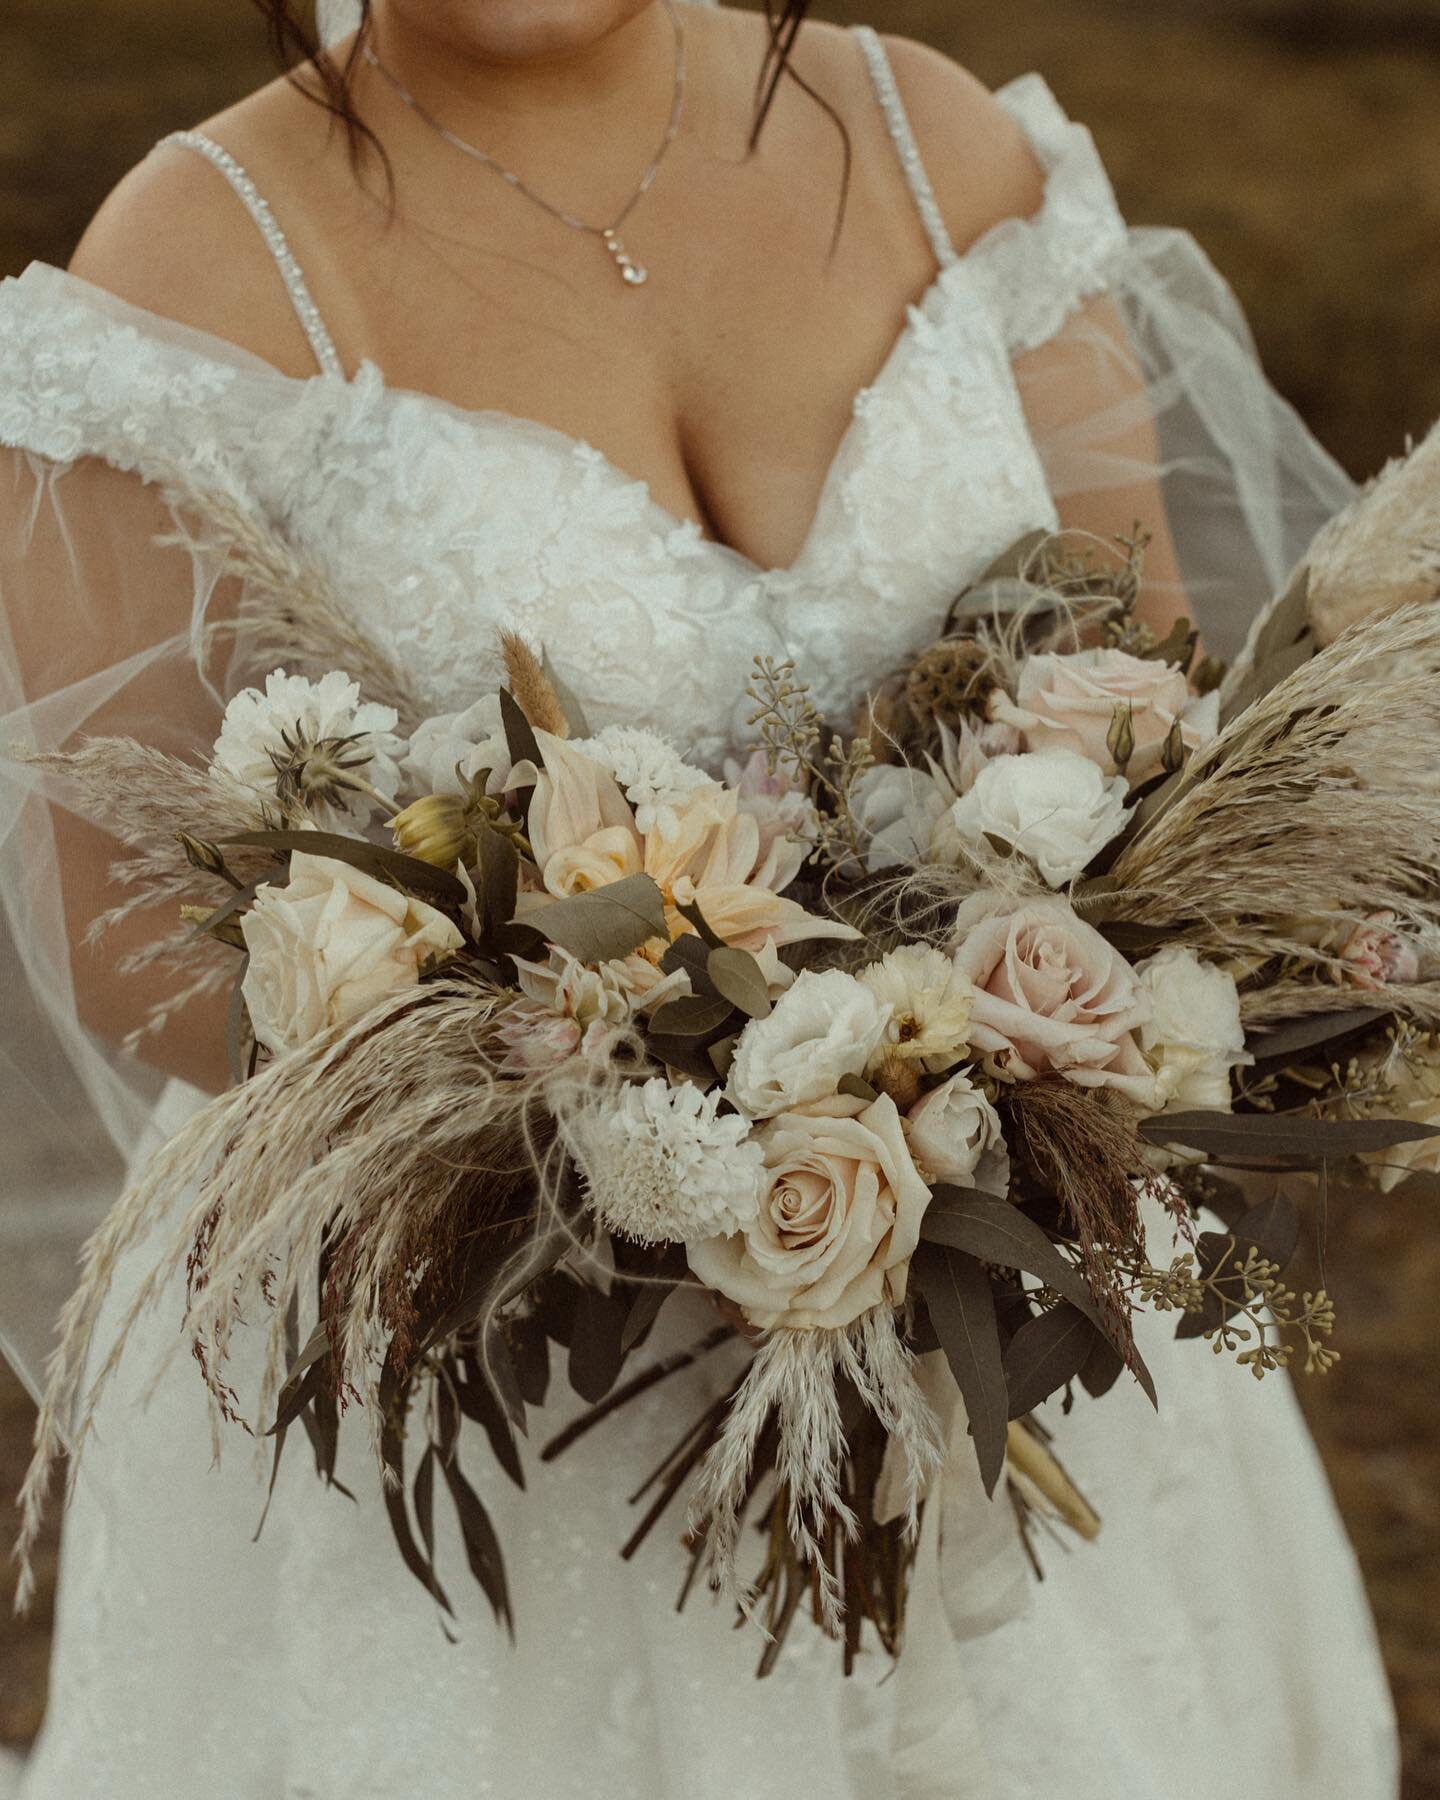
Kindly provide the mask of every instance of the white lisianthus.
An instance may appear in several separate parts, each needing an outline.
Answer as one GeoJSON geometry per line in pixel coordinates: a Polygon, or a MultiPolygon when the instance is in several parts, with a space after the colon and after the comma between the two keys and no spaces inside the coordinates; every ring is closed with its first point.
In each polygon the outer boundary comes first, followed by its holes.
{"type": "Polygon", "coordinates": [[[958,1062],[964,1053],[973,1000],[973,988],[948,955],[930,945],[910,945],[891,951],[878,961],[859,971],[856,978],[888,1009],[889,1016],[877,1054],[877,1060],[889,1056],[915,1061],[929,1073],[938,1073],[958,1062]]]}
{"type": "Polygon", "coordinates": [[[871,990],[844,970],[802,972],[766,1018],[751,1020],[739,1037],[726,1088],[732,1103],[752,1118],[763,1118],[833,1096],[845,1075],[860,1075],[877,1053],[890,1013],[871,990]]]}
{"type": "Polygon", "coordinates": [[[303,802],[312,820],[323,829],[353,833],[370,821],[379,799],[393,806],[400,784],[399,756],[404,752],[403,740],[393,734],[398,716],[392,708],[361,700],[359,685],[343,672],[330,671],[317,682],[277,669],[267,677],[264,689],[244,688],[228,703],[211,764],[269,801],[289,793],[303,802]]]}
{"type": "Polygon", "coordinates": [[[1010,1169],[1000,1118],[992,1103],[963,1071],[924,1096],[908,1113],[907,1138],[913,1158],[931,1182],[975,1187],[1002,1197],[1008,1193],[1010,1169]]]}
{"type": "Polygon", "coordinates": [[[1138,966],[1139,983],[1151,1001],[1151,1016],[1140,1026],[1137,1034],[1142,1052],[1156,1073],[1160,1109],[1230,1111],[1232,1102],[1230,1071],[1254,1061],[1246,1052],[1236,981],[1224,970],[1203,960],[1189,947],[1171,945],[1138,966]]]}
{"type": "Polygon", "coordinates": [[[678,811],[691,796],[708,789],[718,789],[718,784],[703,771],[686,762],[672,744],[660,734],[638,727],[608,726],[592,738],[574,741],[572,748],[605,768],[615,779],[634,810],[636,828],[645,836],[657,830],[673,836],[678,829],[678,811]]]}
{"type": "Polygon", "coordinates": [[[410,791],[423,795],[463,794],[466,784],[483,771],[491,771],[486,791],[494,795],[504,791],[511,771],[511,757],[498,694],[487,694],[463,711],[429,718],[415,728],[403,766],[410,791]]]}
{"type": "Polygon", "coordinates": [[[673,1087],[662,1077],[626,1087],[619,1096],[588,1108],[568,1129],[597,1218],[605,1229],[639,1244],[691,1243],[743,1231],[756,1215],[764,1182],[764,1153],[744,1117],[718,1113],[721,1096],[690,1084],[673,1087]]]}
{"type": "Polygon", "coordinates": [[[461,949],[464,936],[445,915],[338,860],[298,852],[292,855],[287,885],[264,884],[240,924],[250,959],[242,988],[257,1040],[276,1055],[303,1046],[326,1028],[347,1023],[390,995],[416,985],[424,968],[461,949]]]}
{"type": "Polygon", "coordinates": [[[1073,751],[1057,749],[994,758],[981,770],[972,787],[950,808],[950,822],[964,839],[977,844],[989,836],[1011,845],[1030,859],[1053,889],[1072,882],[1107,843],[1124,828],[1128,787],[1123,777],[1103,775],[1094,763],[1073,751]]]}

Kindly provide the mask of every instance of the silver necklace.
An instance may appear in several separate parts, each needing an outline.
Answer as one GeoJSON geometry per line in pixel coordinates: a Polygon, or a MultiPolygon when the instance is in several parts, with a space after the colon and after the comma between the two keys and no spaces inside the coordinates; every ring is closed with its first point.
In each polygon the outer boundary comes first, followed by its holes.
{"type": "Polygon", "coordinates": [[[636,288],[648,280],[648,270],[630,257],[618,232],[651,187],[680,128],[684,109],[686,66],[683,26],[673,0],[663,0],[673,28],[675,43],[674,94],[669,118],[661,143],[638,184],[623,207],[608,224],[596,225],[575,217],[538,195],[513,171],[493,157],[448,129],[407,89],[367,43],[364,53],[369,64],[388,81],[402,102],[442,140],[492,172],[541,209],[571,229],[600,238],[625,283],[636,288]]]}

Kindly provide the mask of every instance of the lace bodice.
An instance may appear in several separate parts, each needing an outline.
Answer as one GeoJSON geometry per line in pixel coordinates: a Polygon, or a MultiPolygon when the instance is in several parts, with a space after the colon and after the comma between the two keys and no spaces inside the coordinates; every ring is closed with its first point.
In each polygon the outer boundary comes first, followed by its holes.
{"type": "MultiPolygon", "coordinates": [[[[496,675],[495,626],[514,627],[545,647],[596,723],[642,716],[708,760],[735,738],[754,655],[794,655],[826,713],[843,718],[868,684],[934,635],[955,592],[1027,529],[1054,524],[1054,508],[1011,372],[1011,355],[1049,337],[1084,298],[1102,287],[1125,232],[1088,133],[1066,120],[1043,82],[1031,76],[1001,94],[1048,170],[1047,198],[1034,220],[1006,222],[958,257],[939,240],[940,269],[875,381],[857,396],[804,547],[789,569],[763,569],[670,514],[596,450],[553,429],[492,411],[463,411],[427,395],[392,388],[372,363],[346,381],[317,346],[328,373],[294,381],[217,339],[156,320],[69,276],[38,266],[0,288],[0,441],[64,462],[88,454],[154,479],[179,462],[198,479],[223,479],[323,567],[363,624],[404,658],[437,707],[460,707],[496,675]]],[[[928,194],[876,39],[864,40],[918,201],[928,194]]]]}

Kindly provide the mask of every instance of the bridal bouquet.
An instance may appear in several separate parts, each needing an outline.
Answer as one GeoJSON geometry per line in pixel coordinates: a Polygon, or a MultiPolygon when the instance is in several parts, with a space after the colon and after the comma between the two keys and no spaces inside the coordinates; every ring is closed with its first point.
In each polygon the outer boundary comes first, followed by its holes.
{"type": "Polygon", "coordinates": [[[284,1438],[300,1423],[329,1482],[350,1414],[367,1421],[400,1554],[445,1606],[431,1523],[438,1484],[454,1502],[474,1578],[510,1624],[502,1545],[458,1454],[465,1418],[518,1482],[517,1436],[546,1395],[556,1346],[588,1412],[563,1441],[722,1342],[749,1342],[748,1366],[702,1418],[680,1417],[638,1540],[688,1486],[690,1564],[765,1626],[775,1649],[802,1604],[855,1656],[865,1619],[898,1655],[917,1520],[946,1459],[969,1457],[985,1490],[1090,1534],[1096,1523],[1032,1415],[1049,1395],[1152,1383],[1132,1330],[1138,1309],[1160,1309],[1253,1372],[1331,1364],[1332,1303],[1285,1280],[1300,1230],[1291,1177],[1315,1181],[1320,1217],[1337,1182],[1435,1179],[1440,1093],[1440,791],[1440,610],[1409,604],[1320,648],[1288,597],[1227,683],[1183,624],[1160,643],[1135,620],[1141,545],[1099,563],[1063,539],[1028,540],[957,603],[944,633],[842,729],[818,716],[799,669],[758,661],[749,758],[706,772],[638,723],[591,731],[572,697],[520,638],[503,640],[506,685],[455,714],[426,717],[402,673],[365,648],[366,688],[320,662],[315,593],[253,556],[251,634],[280,619],[309,675],[279,672],[232,700],[208,765],[175,761],[121,740],[95,740],[50,763],[121,824],[136,905],[172,896],[183,936],[153,954],[205,958],[199,986],[228,982],[232,1086],[162,1149],[98,1234],[64,1325],[26,1500],[32,1530],[67,1417],[83,1432],[105,1379],[85,1390],[85,1348],[118,1258],[143,1238],[162,1246],[117,1338],[177,1279],[186,1285],[185,1333],[221,1421],[284,1438]],[[688,1354],[645,1360],[656,1317],[686,1283],[714,1297],[715,1326],[688,1354]],[[265,1323],[268,1350],[258,1396],[236,1392],[231,1357],[243,1321],[265,1323]],[[760,1567],[742,1567],[746,1520],[764,1525],[760,1567]],[[1147,1245],[1146,1216],[1168,1220],[1169,1254],[1147,1245]]]}

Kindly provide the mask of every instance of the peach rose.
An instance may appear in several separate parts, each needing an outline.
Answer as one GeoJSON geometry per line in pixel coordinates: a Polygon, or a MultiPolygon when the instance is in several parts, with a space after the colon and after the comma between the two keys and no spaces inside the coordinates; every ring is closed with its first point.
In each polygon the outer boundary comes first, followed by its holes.
{"type": "Polygon", "coordinates": [[[759,1328],[842,1328],[879,1304],[899,1305],[905,1295],[909,1263],[919,1239],[920,1222],[932,1196],[911,1159],[900,1114],[888,1095],[871,1102],[840,1096],[782,1114],[756,1133],[765,1155],[765,1185],[756,1217],[739,1233],[691,1244],[687,1252],[691,1270],[702,1283],[739,1305],[749,1323],[759,1328]]]}
{"type": "Polygon", "coordinates": [[[1132,783],[1146,779],[1160,768],[1162,748],[1178,720],[1185,748],[1195,750],[1214,738],[1219,725],[1219,696],[1193,697],[1183,671],[1162,661],[1142,659],[1115,649],[1098,649],[1069,654],[1041,654],[1031,657],[1022,668],[1015,701],[1001,690],[991,702],[991,718],[1020,730],[1026,750],[1061,748],[1080,753],[1111,775],[1119,772],[1107,744],[1117,706],[1129,706],[1135,747],[1124,772],[1132,783]]]}
{"type": "Polygon", "coordinates": [[[1152,1005],[1128,961],[1058,897],[1039,898],[1004,911],[982,895],[960,908],[955,964],[976,988],[968,1041],[999,1077],[1025,1080],[1053,1072],[1084,1086],[1112,1086],[1145,1107],[1156,1103],[1156,1080],[1132,1033],[1149,1019],[1152,1005]]]}

